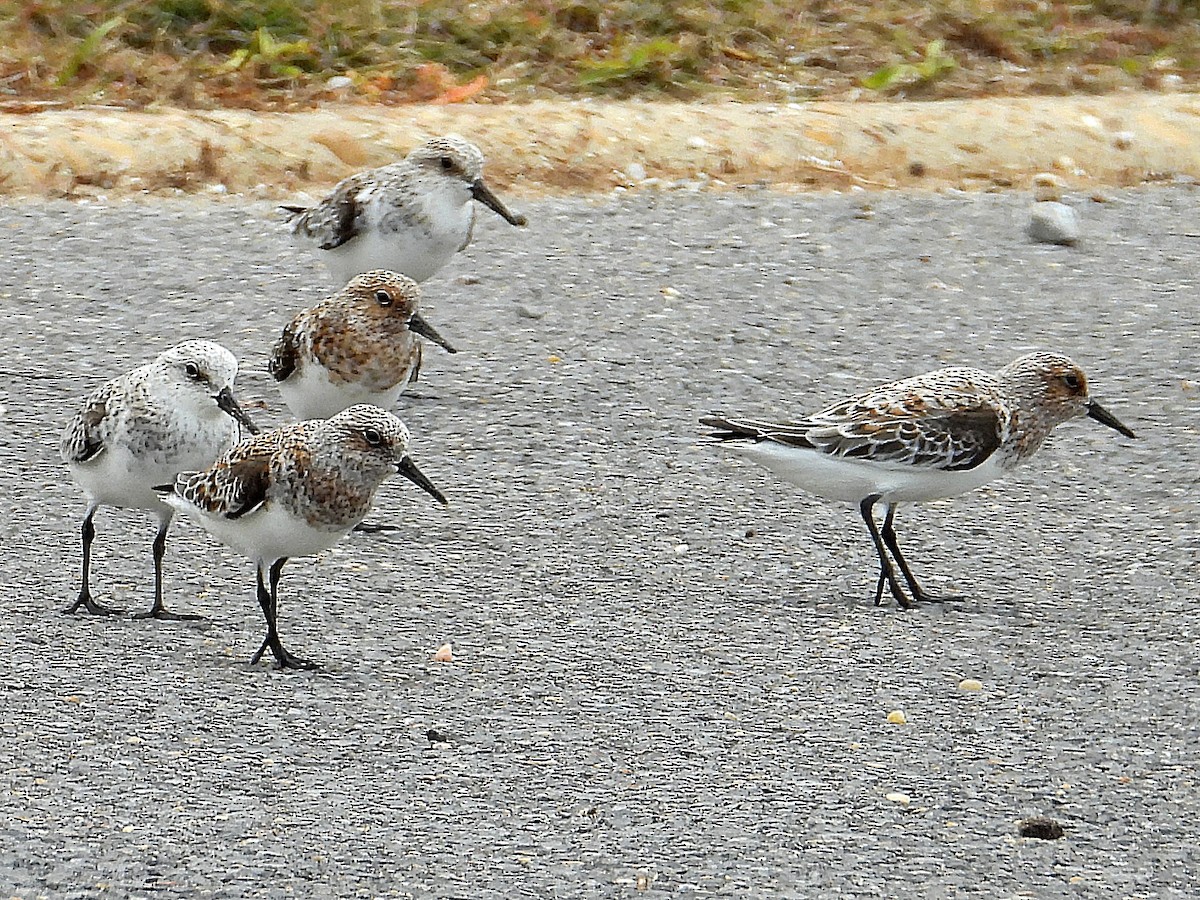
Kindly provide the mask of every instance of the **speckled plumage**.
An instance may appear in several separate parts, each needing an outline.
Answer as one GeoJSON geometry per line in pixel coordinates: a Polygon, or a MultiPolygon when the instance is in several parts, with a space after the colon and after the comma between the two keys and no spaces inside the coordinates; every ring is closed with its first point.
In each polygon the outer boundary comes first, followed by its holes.
{"type": "Polygon", "coordinates": [[[286,404],[298,419],[325,418],[358,403],[389,408],[410,382],[415,380],[421,364],[422,343],[418,335],[427,336],[451,353],[456,352],[418,312],[420,289],[412,279],[394,272],[374,271],[353,277],[343,290],[294,316],[273,348],[268,367],[286,404]]]}
{"type": "Polygon", "coordinates": [[[267,635],[254,661],[269,647],[282,667],[311,667],[310,663],[286,652],[278,638],[276,618],[277,586],[282,565],[290,557],[317,553],[330,547],[366,517],[379,486],[392,474],[401,473],[444,503],[442,496],[412,462],[408,452],[410,436],[402,422],[390,413],[369,405],[355,405],[326,420],[306,421],[259,434],[236,445],[204,471],[180,474],[165,502],[201,524],[213,536],[254,560],[258,571],[258,597],[267,625],[267,635]]]}
{"type": "Polygon", "coordinates": [[[239,423],[252,430],[254,426],[233,398],[232,389],[238,366],[233,354],[217,343],[200,340],[184,342],[160,354],[155,360],[108,382],[91,393],[63,430],[60,452],[72,476],[89,498],[83,526],[83,579],[80,594],[70,612],[82,606],[94,613],[111,612],[91,599],[89,581],[91,539],[94,535],[93,516],[100,505],[153,510],[159,520],[159,531],[154,544],[156,571],[155,602],[149,614],[162,618],[178,617],[163,610],[161,586],[161,559],[172,512],[161,505],[153,487],[173,481],[177,472],[207,465],[237,439],[239,423]]]}
{"type": "Polygon", "coordinates": [[[312,208],[283,207],[294,215],[291,232],[298,243],[317,251],[339,285],[362,273],[381,269],[399,272],[419,282],[427,280],[471,242],[475,212],[473,201],[478,200],[514,225],[526,225],[525,217],[511,213],[489,188],[483,178],[484,157],[478,147],[455,134],[430,139],[396,163],[352,175],[337,184],[330,195],[312,208]]]}
{"type": "Polygon", "coordinates": [[[887,384],[792,422],[777,423],[713,416],[702,417],[701,423],[720,430],[712,436],[731,442],[777,475],[821,497],[858,503],[876,544],[882,568],[875,599],[879,603],[885,582],[901,606],[910,606],[885,555],[884,546],[891,550],[915,599],[932,599],[919,588],[896,544],[892,523],[897,505],[959,495],[995,479],[1034,454],[1057,425],[1077,417],[1090,416],[1130,437],[1134,434],[1088,396],[1086,375],[1071,359],[1061,354],[1041,352],[1023,356],[994,373],[966,367],[946,368],[887,384]],[[888,506],[882,533],[877,530],[871,510],[880,500],[888,506]]]}

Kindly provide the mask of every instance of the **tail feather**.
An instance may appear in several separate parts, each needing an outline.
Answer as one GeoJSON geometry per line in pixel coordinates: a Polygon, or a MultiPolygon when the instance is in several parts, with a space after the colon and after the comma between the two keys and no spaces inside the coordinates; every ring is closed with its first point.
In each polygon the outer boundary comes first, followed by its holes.
{"type": "Polygon", "coordinates": [[[760,440],[766,437],[762,430],[749,424],[736,422],[717,415],[711,415],[700,417],[700,424],[718,430],[710,433],[708,436],[719,441],[743,440],[747,439],[760,440]]]}

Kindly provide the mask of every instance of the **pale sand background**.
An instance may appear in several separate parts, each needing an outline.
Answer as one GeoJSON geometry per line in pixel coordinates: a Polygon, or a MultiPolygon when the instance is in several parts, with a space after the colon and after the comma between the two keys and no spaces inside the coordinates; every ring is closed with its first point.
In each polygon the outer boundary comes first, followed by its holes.
{"type": "Polygon", "coordinates": [[[1052,169],[1077,189],[1200,176],[1200,95],[1139,93],[1096,97],[990,99],[974,101],[839,103],[793,105],[548,102],[495,106],[334,107],[307,113],[166,110],[143,113],[94,108],[0,117],[0,193],[11,195],[78,196],[135,192],[226,191],[273,198],[324,187],[352,172],[393,161],[427,135],[455,131],[477,140],[488,156],[488,178],[507,191],[525,195],[604,191],[623,185],[677,184],[715,186],[764,182],[782,188],[813,189],[918,187],[980,189],[1026,185],[1032,173],[1052,169]]]}

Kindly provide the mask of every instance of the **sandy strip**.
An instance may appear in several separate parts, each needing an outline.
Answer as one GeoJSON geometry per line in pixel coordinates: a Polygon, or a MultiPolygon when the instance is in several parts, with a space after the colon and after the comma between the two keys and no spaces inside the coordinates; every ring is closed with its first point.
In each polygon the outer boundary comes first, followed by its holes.
{"type": "Polygon", "coordinates": [[[320,190],[351,172],[393,161],[426,135],[454,131],[475,139],[487,153],[489,180],[513,194],[610,190],[619,186],[719,186],[762,182],[784,189],[823,189],[912,187],[982,189],[1027,185],[1033,172],[1053,170],[1076,188],[1200,176],[1200,95],[1139,93],[1093,97],[993,99],[975,101],[836,103],[793,105],[550,102],[497,106],[333,107],[306,113],[165,110],[137,113],[98,108],[0,116],[0,192],[10,195],[77,196],[139,192],[235,192],[275,198],[320,190]]]}

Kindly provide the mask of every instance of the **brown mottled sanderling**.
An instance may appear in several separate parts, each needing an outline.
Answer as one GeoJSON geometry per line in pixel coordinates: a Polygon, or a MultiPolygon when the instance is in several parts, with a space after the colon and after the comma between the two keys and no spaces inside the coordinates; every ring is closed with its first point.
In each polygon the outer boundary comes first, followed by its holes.
{"type": "Polygon", "coordinates": [[[428,338],[452,353],[457,352],[418,312],[420,289],[414,280],[394,272],[374,271],[353,277],[341,291],[294,316],[273,348],[268,367],[286,404],[298,419],[326,418],[359,402],[389,409],[410,381],[415,380],[422,358],[422,343],[417,335],[428,338]]]}
{"type": "Polygon", "coordinates": [[[878,606],[885,584],[900,606],[911,609],[915,601],[938,601],[921,588],[898,547],[893,522],[898,504],[958,496],[999,477],[1033,455],[1057,425],[1085,415],[1131,438],[1135,434],[1089,396],[1086,375],[1069,357],[1056,353],[1039,352],[1020,357],[995,373],[967,367],[944,368],[882,386],[795,421],[776,423],[712,416],[702,417],[700,423],[719,430],[711,436],[731,443],[778,476],[820,497],[857,503],[874,542],[881,566],[874,599],[878,606]],[[876,523],[872,508],[881,501],[887,506],[882,529],[876,523]],[[906,596],[890,559],[894,559],[912,596],[906,596]]]}
{"type": "Polygon", "coordinates": [[[393,473],[402,474],[444,504],[445,498],[416,466],[409,455],[410,433],[394,415],[370,405],[355,405],[326,420],[306,421],[265,432],[238,443],[203,472],[180,474],[164,502],[194,519],[216,538],[256,561],[257,595],[268,628],[262,644],[250,662],[257,663],[269,648],[281,668],[316,668],[314,663],[292,654],[283,647],[277,629],[277,590],[283,566],[290,557],[315,554],[332,546],[366,517],[379,486],[393,473]]]}

